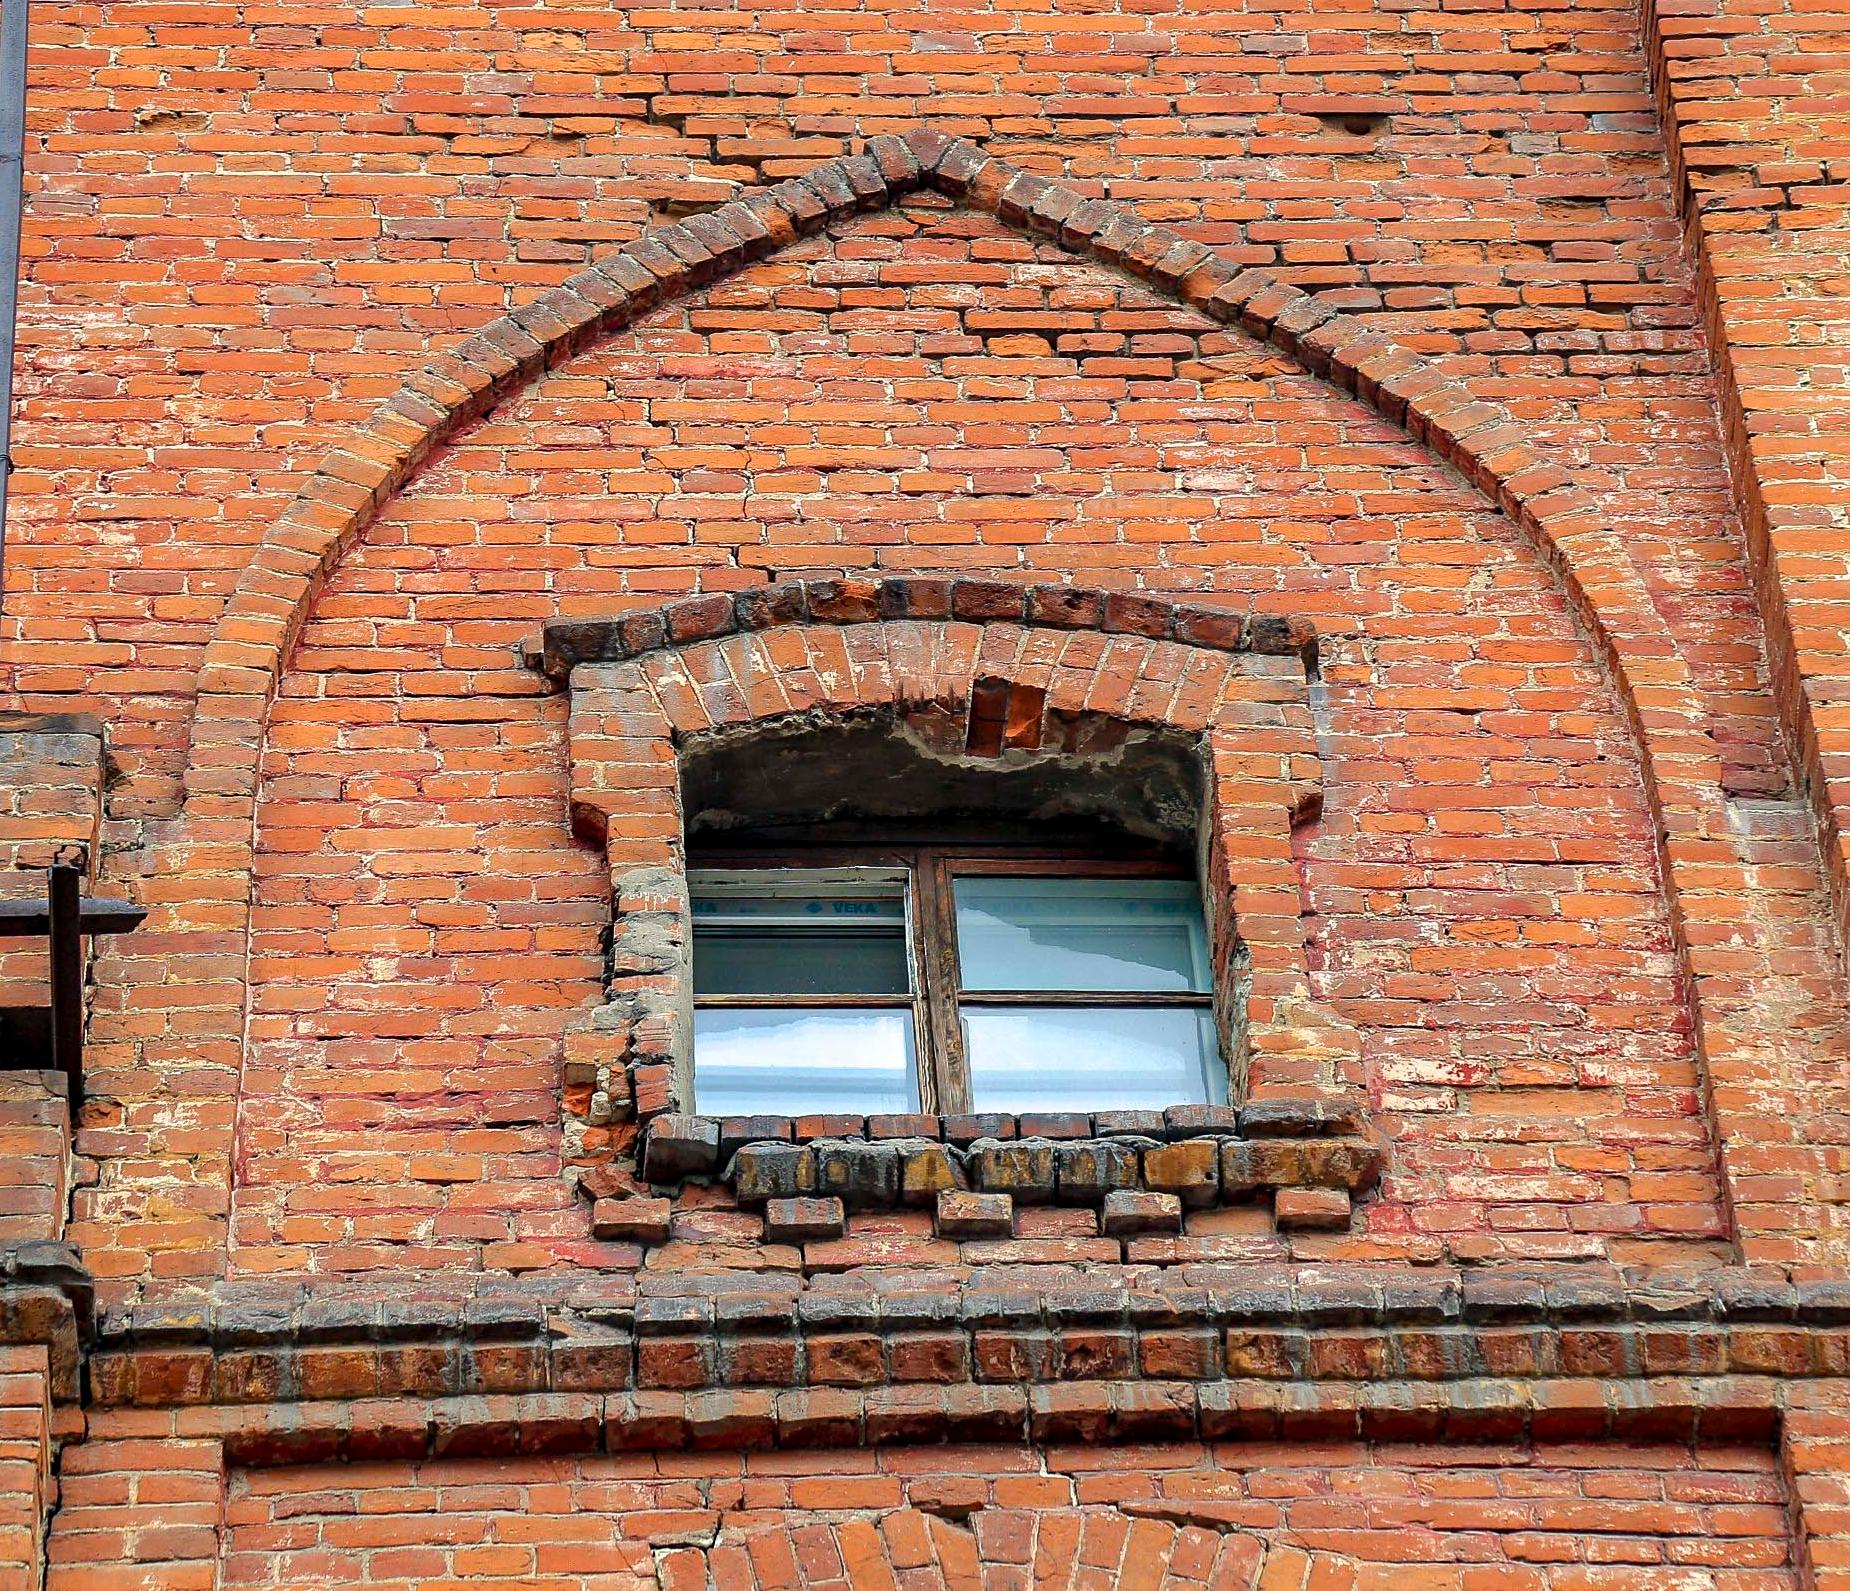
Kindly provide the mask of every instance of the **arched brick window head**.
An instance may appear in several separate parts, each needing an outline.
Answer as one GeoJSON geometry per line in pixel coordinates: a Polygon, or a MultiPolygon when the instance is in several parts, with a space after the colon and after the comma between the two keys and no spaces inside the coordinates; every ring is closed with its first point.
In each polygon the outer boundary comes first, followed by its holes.
{"type": "MultiPolygon", "coordinates": [[[[762,840],[818,811],[845,835],[867,837],[879,823],[973,825],[984,805],[1005,839],[1039,822],[1192,853],[1213,946],[1215,998],[1229,1104],[1192,1105],[1186,1121],[1230,1136],[1244,1112],[1297,1111],[1295,1131],[1354,1125],[1359,1072],[1353,1034],[1318,1010],[1309,992],[1290,829],[1317,810],[1320,776],[1308,703],[1315,637],[1297,622],[1142,596],[982,580],[802,581],[686,601],[611,621],[555,621],[533,661],[571,689],[572,808],[578,832],[605,845],[610,867],[614,925],[607,998],[567,1040],[568,1153],[579,1175],[631,1164],[656,1183],[728,1169],[763,1124],[690,1116],[694,1024],[687,853],[723,838],[762,840]],[[856,794],[827,802],[828,756],[841,756],[856,794]]],[[[792,1121],[773,1136],[790,1139],[915,1133],[919,1121],[792,1121]]],[[[939,1118],[931,1127],[947,1143],[968,1125],[939,1118]]]]}

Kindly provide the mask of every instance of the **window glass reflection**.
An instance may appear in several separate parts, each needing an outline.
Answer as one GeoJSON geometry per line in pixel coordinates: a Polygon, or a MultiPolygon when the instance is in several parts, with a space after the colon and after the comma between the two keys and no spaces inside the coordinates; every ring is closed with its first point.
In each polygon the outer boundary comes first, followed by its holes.
{"type": "Polygon", "coordinates": [[[962,987],[969,990],[1174,991],[1207,991],[1210,987],[1206,940],[1198,891],[1192,881],[1176,879],[1095,879],[964,876],[954,883],[962,987]]]}

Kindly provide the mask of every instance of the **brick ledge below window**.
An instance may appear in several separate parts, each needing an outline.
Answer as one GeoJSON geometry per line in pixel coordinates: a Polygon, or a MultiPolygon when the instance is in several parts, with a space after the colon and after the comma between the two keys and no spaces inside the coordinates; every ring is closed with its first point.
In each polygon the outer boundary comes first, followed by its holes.
{"type": "MultiPolygon", "coordinates": [[[[651,1123],[640,1160],[643,1177],[660,1191],[717,1178],[743,1207],[762,1210],[773,1242],[839,1237],[848,1212],[930,1207],[942,1236],[1007,1235],[1016,1203],[1102,1206],[1107,1233],[1176,1230],[1184,1209],[1271,1199],[1281,1226],[1347,1228],[1353,1199],[1379,1182],[1386,1156],[1356,1101],[1327,1096],[1257,1101],[1243,1107],[1188,1105],[1157,1111],[1019,1114],[766,1117],[660,1116],[651,1123]]],[[[659,1196],[597,1198],[593,1218],[601,1236],[656,1243],[668,1236],[670,1200],[659,1196]]]]}

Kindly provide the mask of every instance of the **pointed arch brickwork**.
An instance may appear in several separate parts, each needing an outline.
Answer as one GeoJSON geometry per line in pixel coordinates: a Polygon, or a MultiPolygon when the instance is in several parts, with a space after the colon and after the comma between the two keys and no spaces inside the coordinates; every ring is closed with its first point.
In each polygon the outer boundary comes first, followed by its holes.
{"type": "Polygon", "coordinates": [[[1527,427],[1508,409],[1476,397],[1419,354],[1261,270],[1236,268],[1208,247],[1145,220],[1128,205],[1092,198],[989,155],[975,145],[924,126],[905,137],[873,137],[864,154],[829,163],[681,223],[652,229],[415,373],[364,429],[330,455],[257,549],[205,651],[186,782],[188,811],[255,793],[255,743],[281,664],[323,581],[380,510],[442,444],[509,394],[666,299],[720,278],[845,214],[882,207],[927,187],[1148,282],[1221,324],[1236,325],[1404,428],[1526,529],[1547,557],[1621,688],[1625,709],[1643,740],[1677,723],[1685,738],[1651,759],[1662,802],[1672,781],[1719,779],[1719,763],[1686,667],[1596,502],[1527,444],[1527,427]]]}
{"type": "Polygon", "coordinates": [[[1641,751],[1679,958],[1696,996],[1706,1110],[1718,1147],[1730,1217],[1745,1248],[1785,1253],[1785,1218],[1761,1190],[1791,1167],[1785,1136],[1767,1122],[1767,1058],[1730,1029],[1735,970],[1728,952],[1747,879],[1730,846],[1719,756],[1688,667],[1596,501],[1534,450],[1514,413],[1476,397],[1417,353],[1370,331],[1360,320],[1105,200],[1087,198],[930,128],[870,140],[866,151],[677,224],[655,228],[418,371],[365,428],[332,454],[258,547],[205,652],[180,812],[163,838],[149,924],[125,958],[164,958],[154,991],[136,1017],[142,1071],[104,1080],[121,1095],[186,1095],[201,1129],[190,1136],[201,1207],[183,1242],[203,1268],[223,1246],[222,1198],[210,1191],[228,1186],[248,995],[242,970],[248,951],[258,772],[269,704],[291,643],[327,576],[376,515],[448,438],[521,386],[670,295],[700,286],[836,218],[927,187],[1151,283],[1219,323],[1240,326],[1397,424],[1466,477],[1526,532],[1567,593],[1609,676],[1641,751]],[[1702,1013],[1705,998],[1721,1001],[1714,1021],[1702,1013]]]}

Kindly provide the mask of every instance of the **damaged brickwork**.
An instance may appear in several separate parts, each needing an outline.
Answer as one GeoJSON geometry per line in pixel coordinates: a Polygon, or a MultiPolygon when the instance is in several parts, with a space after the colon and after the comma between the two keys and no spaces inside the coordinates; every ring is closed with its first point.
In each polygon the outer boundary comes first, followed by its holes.
{"type": "Polygon", "coordinates": [[[1850,1578],[1850,1020],[1845,987],[1843,343],[1850,236],[1831,96],[1850,21],[1788,6],[1283,9],[1174,3],[762,8],[146,9],[35,7],[19,396],[0,650],[0,899],[36,892],[57,853],[148,920],[88,945],[82,1103],[32,1050],[46,998],[40,949],[0,945],[0,1588],[548,1586],[1231,1586],[1243,1591],[1841,1591],[1850,1578]],[[884,735],[978,791],[991,768],[1083,788],[1085,809],[1185,843],[1207,908],[1227,1105],[969,1115],[702,1115],[690,1084],[688,842],[738,816],[715,785],[802,731],[815,757],[884,735]]]}

